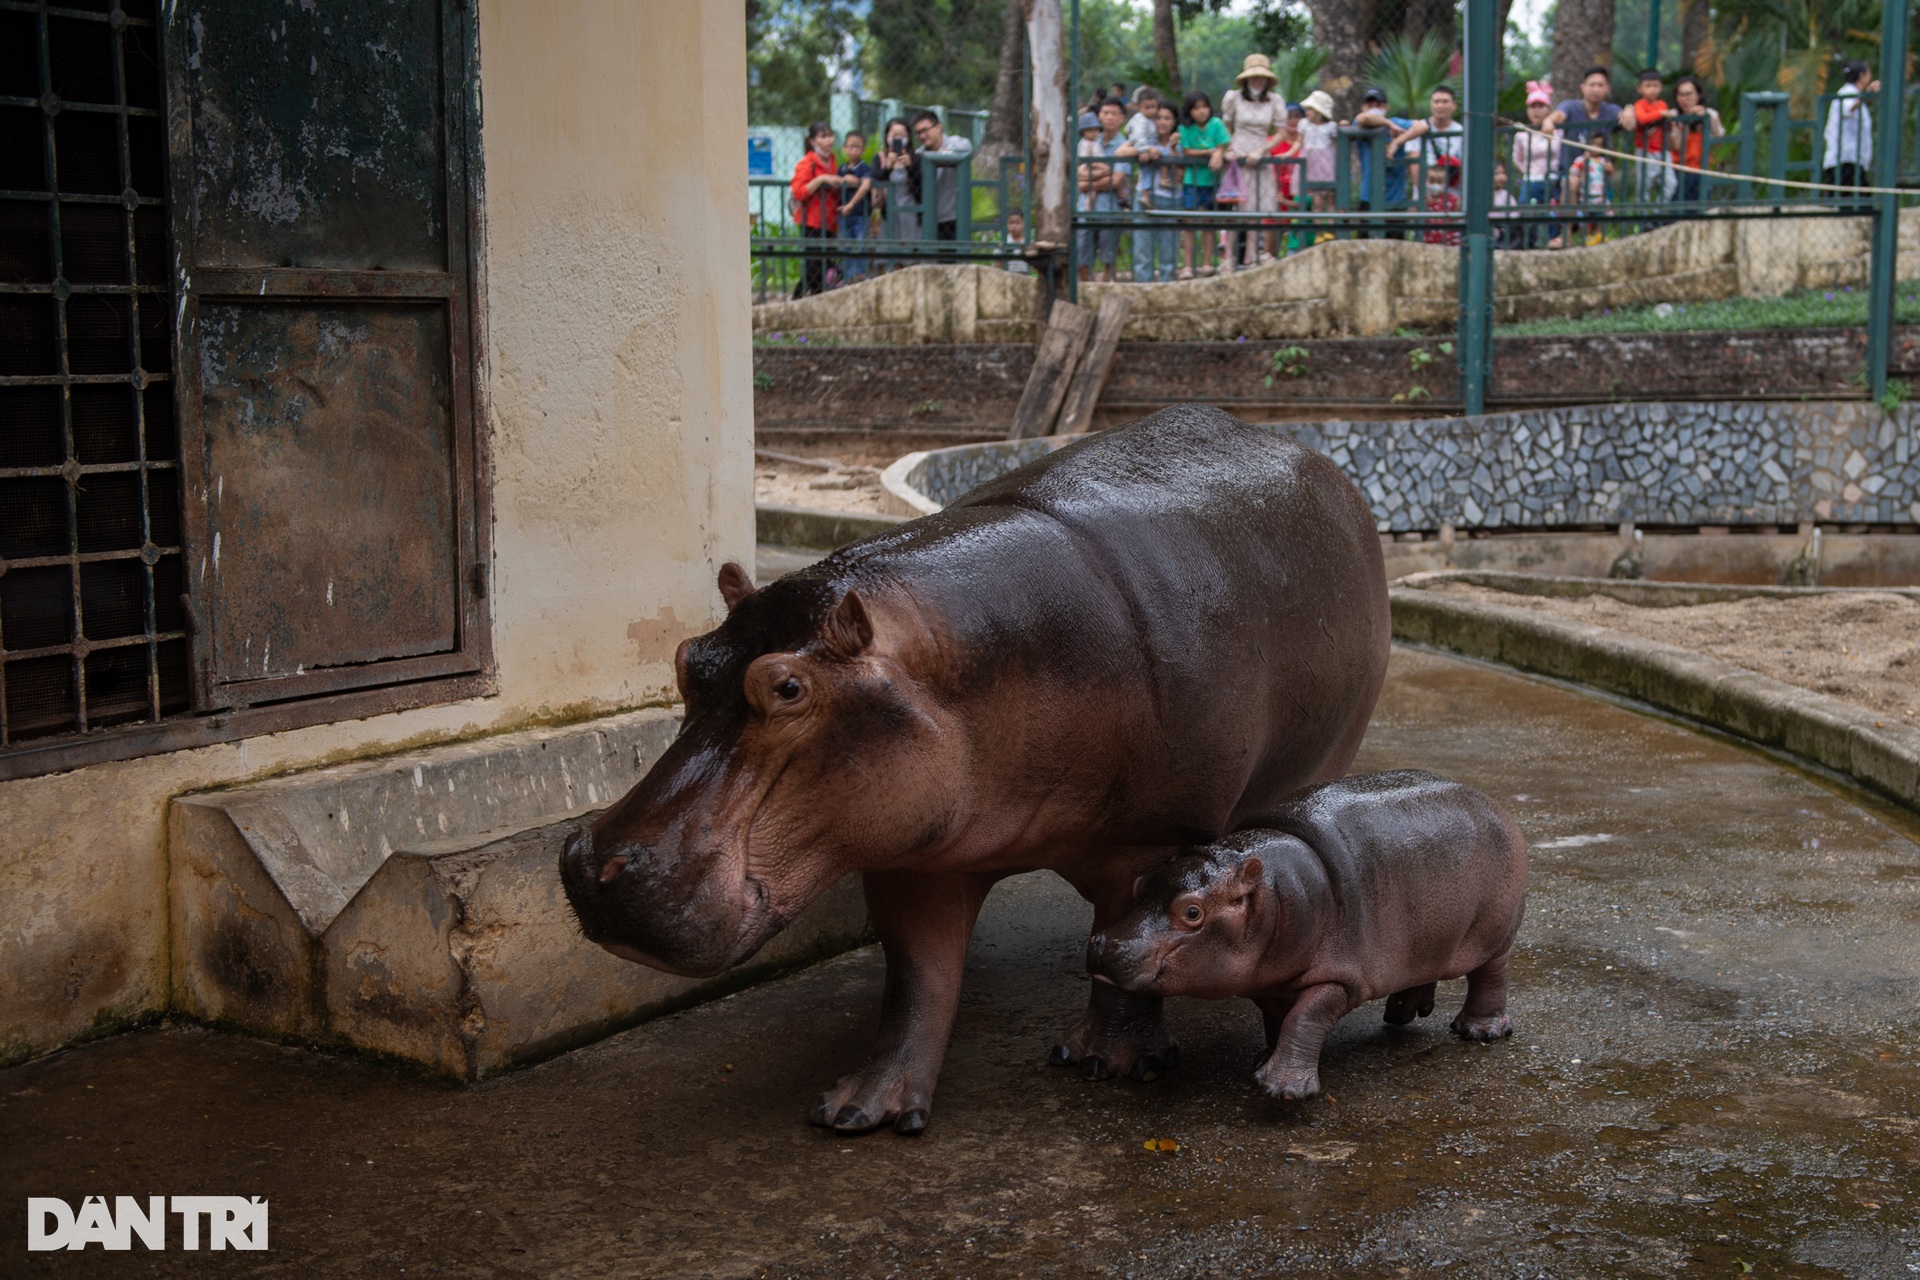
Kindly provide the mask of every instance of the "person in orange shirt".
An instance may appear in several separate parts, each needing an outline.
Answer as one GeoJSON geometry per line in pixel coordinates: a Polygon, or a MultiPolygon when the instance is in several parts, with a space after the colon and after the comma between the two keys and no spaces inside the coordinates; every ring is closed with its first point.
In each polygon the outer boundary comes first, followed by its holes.
{"type": "Polygon", "coordinates": [[[1663,79],[1658,69],[1648,68],[1640,72],[1637,81],[1638,97],[1632,107],[1635,162],[1634,199],[1642,203],[1650,203],[1667,198],[1673,171],[1668,167],[1666,151],[1667,121],[1675,112],[1662,100],[1663,79]]]}
{"type": "MultiPolygon", "coordinates": [[[[1708,169],[1706,138],[1724,136],[1726,131],[1719,112],[1705,104],[1704,86],[1696,76],[1688,75],[1681,78],[1674,87],[1676,110],[1669,124],[1669,158],[1674,164],[1696,169],[1708,169]]],[[[1678,182],[1680,200],[1690,202],[1700,201],[1703,193],[1703,175],[1696,173],[1680,173],[1678,182]]]]}
{"type": "MultiPolygon", "coordinates": [[[[808,150],[796,165],[791,183],[792,209],[803,239],[825,239],[837,234],[841,190],[851,183],[857,186],[858,180],[838,174],[834,153],[835,133],[827,123],[815,122],[807,130],[808,150]]],[[[824,254],[810,250],[805,252],[802,277],[791,296],[798,298],[825,291],[829,263],[824,254]]]]}

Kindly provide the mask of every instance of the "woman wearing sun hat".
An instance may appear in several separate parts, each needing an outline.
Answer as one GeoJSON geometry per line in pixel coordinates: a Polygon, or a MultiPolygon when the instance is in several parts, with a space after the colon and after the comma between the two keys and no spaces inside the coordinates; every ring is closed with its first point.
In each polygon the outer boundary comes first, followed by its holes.
{"type": "MultiPolygon", "coordinates": [[[[1267,55],[1256,53],[1247,55],[1234,87],[1223,96],[1220,116],[1230,135],[1226,159],[1242,163],[1246,198],[1242,209],[1277,213],[1279,206],[1277,172],[1272,166],[1258,163],[1268,153],[1272,136],[1283,127],[1287,105],[1274,94],[1278,84],[1267,55]]],[[[1272,258],[1277,248],[1271,244],[1259,247],[1256,261],[1265,262],[1272,258]]],[[[1229,257],[1228,266],[1241,256],[1237,250],[1229,257]]],[[[1247,236],[1249,250],[1255,237],[1247,236]]],[[[1230,235],[1230,244],[1241,237],[1230,235]]]]}

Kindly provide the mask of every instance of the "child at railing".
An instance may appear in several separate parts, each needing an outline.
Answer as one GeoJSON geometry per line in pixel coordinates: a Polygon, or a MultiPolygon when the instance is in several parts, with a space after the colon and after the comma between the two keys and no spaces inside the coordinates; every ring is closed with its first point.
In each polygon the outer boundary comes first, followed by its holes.
{"type": "MultiPolygon", "coordinates": [[[[1334,103],[1325,90],[1316,90],[1303,98],[1305,121],[1299,126],[1305,183],[1312,186],[1312,209],[1323,212],[1332,209],[1333,193],[1320,184],[1332,184],[1335,176],[1337,124],[1334,118],[1334,103]]],[[[1324,232],[1314,240],[1332,239],[1332,232],[1324,232]]]]}
{"type": "MultiPolygon", "coordinates": [[[[851,178],[856,182],[852,188],[843,188],[843,200],[840,210],[840,238],[860,241],[867,238],[873,203],[873,181],[876,175],[874,167],[864,159],[867,138],[858,130],[849,130],[844,139],[844,161],[839,167],[839,174],[843,180],[851,178]]],[[[868,263],[865,258],[857,257],[846,260],[844,278],[849,283],[865,277],[868,263]]]]}
{"type": "Polygon", "coordinates": [[[1634,123],[1632,150],[1636,157],[1633,189],[1635,202],[1651,203],[1672,197],[1673,173],[1666,163],[1667,120],[1675,113],[1663,100],[1663,78],[1655,67],[1640,71],[1637,81],[1638,98],[1631,107],[1634,123]]]}
{"type": "MultiPolygon", "coordinates": [[[[858,180],[843,177],[838,173],[834,157],[834,130],[825,122],[814,122],[806,132],[808,150],[796,165],[790,184],[792,210],[803,240],[832,238],[837,234],[841,193],[850,185],[857,186],[858,180]]],[[[816,249],[803,252],[803,270],[792,296],[797,299],[826,290],[830,259],[816,249]]]]}
{"type": "MultiPolygon", "coordinates": [[[[1562,140],[1549,131],[1548,118],[1553,111],[1552,86],[1544,81],[1529,81],[1527,88],[1526,111],[1529,128],[1517,130],[1512,141],[1511,158],[1518,189],[1516,195],[1519,204],[1545,206],[1555,203],[1557,179],[1562,170],[1562,140]]],[[[1524,232],[1524,248],[1536,248],[1544,241],[1557,248],[1561,229],[1557,226],[1528,222],[1524,232]]]]}
{"type": "MultiPolygon", "coordinates": [[[[1151,146],[1154,156],[1142,163],[1137,188],[1137,207],[1143,211],[1177,211],[1181,202],[1182,167],[1178,162],[1181,146],[1176,114],[1172,105],[1155,98],[1154,105],[1155,135],[1151,146]]],[[[1171,227],[1161,230],[1148,230],[1134,233],[1133,274],[1136,282],[1172,281],[1178,265],[1178,232],[1171,227]]]]}
{"type": "MultiPolygon", "coordinates": [[[[1188,161],[1182,168],[1181,208],[1188,212],[1203,212],[1215,209],[1215,196],[1230,136],[1225,127],[1213,114],[1211,100],[1207,94],[1197,91],[1187,95],[1183,103],[1180,142],[1182,152],[1188,161]],[[1202,157],[1207,160],[1204,166],[1191,162],[1202,157]]],[[[1178,273],[1178,279],[1190,279],[1196,271],[1203,276],[1214,275],[1212,236],[1210,232],[1196,231],[1188,235],[1188,262],[1178,273]]]]}
{"type": "MultiPolygon", "coordinates": [[[[1284,209],[1298,208],[1304,201],[1304,182],[1302,178],[1302,141],[1300,127],[1304,121],[1304,110],[1290,105],[1286,118],[1268,151],[1277,175],[1280,207],[1284,209]]],[[[1292,238],[1282,231],[1280,248],[1283,254],[1301,246],[1287,243],[1292,238]]],[[[1281,219],[1279,224],[1283,229],[1287,224],[1287,220],[1281,219]]]]}
{"type": "MultiPolygon", "coordinates": [[[[1460,212],[1461,203],[1457,190],[1461,168],[1458,160],[1450,156],[1439,156],[1427,166],[1425,209],[1430,213],[1451,214],[1460,212]]],[[[1424,239],[1427,244],[1458,246],[1461,242],[1459,229],[1434,227],[1425,232],[1424,239]]]]}
{"type": "MultiPolygon", "coordinates": [[[[1609,183],[1616,169],[1613,159],[1597,150],[1583,148],[1569,167],[1563,203],[1591,207],[1609,204],[1609,183]]],[[[1590,246],[1601,244],[1604,234],[1604,224],[1598,220],[1575,225],[1574,234],[1584,234],[1584,243],[1590,246]]],[[[1591,146],[1598,147],[1608,137],[1602,133],[1591,146]]]]}
{"type": "Polygon", "coordinates": [[[1513,212],[1516,202],[1510,190],[1506,167],[1496,164],[1493,177],[1492,212],[1492,239],[1495,248],[1518,248],[1513,212]]]}

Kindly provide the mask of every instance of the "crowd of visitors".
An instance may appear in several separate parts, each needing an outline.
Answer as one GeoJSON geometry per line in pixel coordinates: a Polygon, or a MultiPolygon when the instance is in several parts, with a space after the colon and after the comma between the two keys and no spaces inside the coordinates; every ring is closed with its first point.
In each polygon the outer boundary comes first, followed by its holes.
{"type": "MultiPolygon", "coordinates": [[[[1351,167],[1347,188],[1360,209],[1450,215],[1460,211],[1466,148],[1457,95],[1449,85],[1432,90],[1421,116],[1396,115],[1383,88],[1367,88],[1352,120],[1338,120],[1334,101],[1321,89],[1288,104],[1268,57],[1251,53],[1218,105],[1203,91],[1175,101],[1148,85],[1103,87],[1077,114],[1076,208],[1087,213],[1253,213],[1198,230],[1191,218],[1157,229],[1116,225],[1082,226],[1075,252],[1082,280],[1114,280],[1124,261],[1136,283],[1184,280],[1254,267],[1332,236],[1322,224],[1289,215],[1333,211],[1342,156],[1351,167]]],[[[1724,122],[1698,77],[1683,75],[1670,88],[1657,68],[1641,71],[1631,103],[1615,103],[1609,69],[1595,65],[1582,78],[1578,95],[1560,100],[1546,81],[1527,82],[1524,119],[1501,126],[1512,133],[1493,175],[1496,244],[1509,249],[1550,249],[1598,243],[1614,225],[1602,211],[1616,202],[1644,206],[1701,202],[1724,122]],[[1528,206],[1552,208],[1554,216],[1518,216],[1528,206]]],[[[891,119],[874,146],[856,130],[839,142],[825,124],[814,124],[791,183],[793,220],[803,237],[920,239],[920,217],[932,216],[938,241],[956,240],[971,144],[946,134],[937,113],[921,110],[911,121],[891,119]],[[928,172],[935,174],[931,201],[922,190],[928,172]]],[[[1844,187],[1865,185],[1872,157],[1872,118],[1866,97],[1880,88],[1865,63],[1848,63],[1823,125],[1824,182],[1844,187]]],[[[869,260],[809,255],[795,297],[868,275],[869,260]]],[[[1457,245],[1460,231],[1439,217],[1415,230],[1370,231],[1457,245]]],[[[995,228],[1004,241],[1025,243],[1025,223],[1012,211],[995,228]]],[[[1008,259],[1008,270],[1031,270],[1024,260],[1008,259]]]]}

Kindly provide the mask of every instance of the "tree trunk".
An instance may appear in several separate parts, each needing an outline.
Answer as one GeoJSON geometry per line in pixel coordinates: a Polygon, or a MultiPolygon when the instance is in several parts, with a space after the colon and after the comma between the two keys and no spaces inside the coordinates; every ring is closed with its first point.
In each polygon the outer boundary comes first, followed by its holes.
{"type": "Polygon", "coordinates": [[[1023,120],[1021,93],[1023,73],[1026,69],[1025,48],[1025,14],[1022,0],[1005,0],[1002,37],[998,58],[996,77],[985,134],[974,164],[974,174],[982,181],[997,179],[1003,157],[1018,154],[1024,141],[1021,136],[1023,120]]]}
{"type": "Polygon", "coordinates": [[[1711,13],[1709,0],[1682,0],[1682,66],[1689,71],[1697,71],[1698,60],[1709,39],[1711,27],[1711,13]]]}
{"type": "Polygon", "coordinates": [[[1417,44],[1429,34],[1436,34],[1450,47],[1458,43],[1457,6],[1450,0],[1411,0],[1405,5],[1402,32],[1406,39],[1417,44]]]}
{"type": "MultiPolygon", "coordinates": [[[[1024,4],[1032,84],[1030,157],[1027,176],[1032,188],[1033,225],[1031,239],[1056,251],[1033,264],[1042,277],[1036,296],[1036,308],[1045,308],[1066,286],[1066,252],[1071,232],[1071,208],[1069,193],[1071,155],[1067,125],[1069,69],[1062,29],[1061,0],[1008,0],[1024,4]]],[[[1036,334],[1045,322],[1045,309],[1036,314],[1036,334]]]]}
{"type": "Polygon", "coordinates": [[[1596,65],[1611,67],[1613,60],[1614,0],[1559,0],[1553,36],[1551,64],[1555,97],[1564,101],[1580,98],[1581,79],[1588,68],[1596,65]]]}
{"type": "Polygon", "coordinates": [[[1183,92],[1179,65],[1173,7],[1173,0],[1153,0],[1153,32],[1156,58],[1167,78],[1167,89],[1177,100],[1183,92]]]}
{"type": "Polygon", "coordinates": [[[1327,51],[1328,57],[1321,74],[1321,86],[1334,98],[1337,119],[1350,119],[1358,105],[1359,96],[1365,87],[1360,83],[1369,55],[1366,36],[1373,24],[1374,0],[1310,0],[1310,13],[1314,43],[1327,51]]]}
{"type": "Polygon", "coordinates": [[[1510,18],[1513,0],[1498,0],[1497,9],[1496,46],[1495,51],[1497,60],[1496,65],[1504,69],[1506,65],[1504,44],[1510,18]]]}

